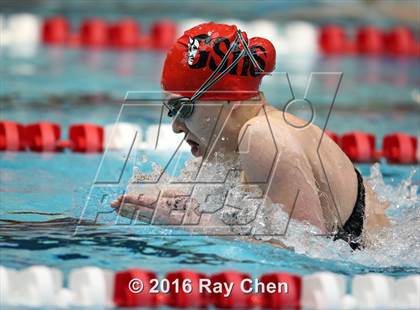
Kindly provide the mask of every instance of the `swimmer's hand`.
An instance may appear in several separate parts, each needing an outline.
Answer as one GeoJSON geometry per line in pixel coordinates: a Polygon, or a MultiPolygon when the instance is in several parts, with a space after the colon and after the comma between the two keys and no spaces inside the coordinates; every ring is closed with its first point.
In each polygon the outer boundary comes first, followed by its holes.
{"type": "Polygon", "coordinates": [[[193,221],[199,218],[198,209],[198,203],[192,198],[182,193],[170,192],[165,192],[164,195],[159,197],[151,195],[143,194],[138,195],[132,194],[126,194],[119,197],[111,203],[111,207],[114,208],[118,215],[131,219],[152,224],[171,225],[179,225],[193,221]]]}

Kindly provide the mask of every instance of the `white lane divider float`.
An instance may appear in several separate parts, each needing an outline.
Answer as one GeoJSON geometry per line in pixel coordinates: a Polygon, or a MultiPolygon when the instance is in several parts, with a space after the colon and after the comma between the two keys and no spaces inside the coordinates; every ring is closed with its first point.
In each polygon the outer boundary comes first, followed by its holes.
{"type": "Polygon", "coordinates": [[[190,18],[192,19],[183,19],[177,24],[178,36],[180,36],[186,31],[196,26],[207,22],[206,20],[202,19],[194,18],[190,18]]]}
{"type": "Polygon", "coordinates": [[[121,122],[121,123],[106,125],[105,128],[105,147],[111,150],[116,150],[129,149],[132,145],[134,149],[138,148],[143,138],[141,129],[139,126],[129,123],[121,122]]]}
{"type": "Polygon", "coordinates": [[[184,136],[181,134],[175,134],[172,129],[172,125],[161,124],[163,125],[152,125],[148,127],[146,134],[146,141],[142,144],[142,148],[150,150],[159,151],[166,151],[170,150],[175,151],[178,146],[182,143],[180,147],[180,151],[187,151],[189,150],[187,142],[183,142],[184,136]]]}
{"type": "Polygon", "coordinates": [[[273,22],[265,20],[255,20],[246,24],[242,30],[246,31],[248,35],[248,38],[256,37],[260,37],[267,38],[271,41],[275,48],[278,55],[288,53],[288,45],[284,37],[285,36],[280,35],[279,29],[277,24],[273,22]]]}
{"type": "Polygon", "coordinates": [[[392,307],[393,285],[394,279],[381,274],[367,274],[363,275],[358,275],[354,277],[352,284],[352,294],[356,301],[358,307],[362,307],[366,309],[389,309],[392,307]]]}
{"type": "Polygon", "coordinates": [[[97,267],[84,267],[72,271],[69,276],[69,289],[73,294],[74,300],[73,305],[84,306],[112,306],[113,286],[114,277],[113,272],[101,269],[97,267]]]}
{"type": "Polygon", "coordinates": [[[346,293],[346,278],[345,276],[327,272],[319,272],[308,276],[304,276],[302,280],[302,292],[301,303],[303,307],[316,310],[319,309],[341,309],[342,305],[342,301],[346,293]]]}
{"type": "Polygon", "coordinates": [[[40,39],[40,20],[36,15],[24,13],[14,14],[8,16],[2,23],[0,36],[4,36],[1,40],[2,48],[7,46],[9,49],[9,55],[13,57],[18,57],[27,58],[32,57],[36,54],[40,39]]]}
{"type": "Polygon", "coordinates": [[[18,283],[14,287],[16,290],[14,296],[14,301],[17,305],[26,306],[38,306],[47,305],[51,306],[55,305],[56,296],[57,296],[63,285],[63,275],[58,269],[35,265],[18,272],[16,279],[18,283]]]}
{"type": "Polygon", "coordinates": [[[6,19],[4,15],[0,15],[0,53],[2,53],[5,46],[7,46],[9,43],[9,32],[6,23],[6,19]]]}
{"type": "Polygon", "coordinates": [[[285,37],[287,41],[290,52],[301,55],[306,54],[318,54],[318,31],[316,27],[310,23],[301,21],[297,21],[286,24],[284,28],[285,37]]]}
{"type": "Polygon", "coordinates": [[[181,134],[175,134],[172,129],[172,126],[168,124],[161,124],[160,126],[157,124],[149,126],[146,131],[145,137],[144,138],[142,130],[139,126],[129,123],[123,123],[105,125],[105,137],[104,144],[107,149],[112,150],[129,150],[132,145],[134,150],[146,150],[160,152],[175,151],[177,147],[181,144],[179,151],[190,151],[187,143],[183,142],[184,136],[181,134]]]}
{"type": "Polygon", "coordinates": [[[394,301],[393,307],[396,309],[420,309],[420,275],[412,275],[414,276],[409,276],[395,280],[393,285],[394,301]]]}
{"type": "Polygon", "coordinates": [[[22,13],[20,14],[14,14],[9,16],[7,22],[7,26],[10,33],[10,43],[27,44],[38,44],[40,40],[40,21],[38,17],[31,14],[22,13]]]}
{"type": "MultiPolygon", "coordinates": [[[[56,307],[60,308],[77,307],[112,307],[114,296],[114,272],[95,267],[84,267],[72,270],[68,278],[68,288],[63,286],[63,276],[60,270],[43,266],[34,266],[18,271],[0,266],[0,305],[39,307],[56,307]]],[[[326,272],[319,272],[302,278],[301,306],[305,309],[345,309],[349,310],[384,309],[420,309],[420,275],[412,275],[398,279],[379,274],[358,275],[353,278],[352,285],[352,295],[348,295],[348,277],[342,275],[326,272]]]]}
{"type": "Polygon", "coordinates": [[[6,268],[0,265],[0,305],[4,305],[6,304],[11,305],[15,304],[17,299],[15,295],[16,295],[17,289],[19,284],[17,278],[17,271],[13,269],[6,268]]]}

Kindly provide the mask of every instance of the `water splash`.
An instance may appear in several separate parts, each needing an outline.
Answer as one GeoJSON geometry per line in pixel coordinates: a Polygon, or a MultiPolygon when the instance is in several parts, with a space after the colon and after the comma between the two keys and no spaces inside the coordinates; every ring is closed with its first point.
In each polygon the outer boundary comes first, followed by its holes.
{"type": "MultiPolygon", "coordinates": [[[[418,186],[412,183],[416,172],[415,168],[411,171],[409,177],[396,186],[386,185],[380,170],[380,164],[374,164],[370,170],[370,175],[367,180],[382,201],[386,202],[391,206],[387,209],[387,214],[392,222],[391,226],[378,231],[371,236],[373,242],[362,251],[351,251],[350,247],[342,240],[334,241],[330,238],[313,236],[317,229],[307,224],[293,220],[290,223],[286,236],[281,240],[286,246],[293,248],[295,252],[317,258],[344,261],[370,266],[380,267],[403,266],[420,267],[419,256],[420,258],[420,233],[418,229],[420,215],[418,186]]],[[[278,222],[285,221],[288,216],[279,209],[274,216],[278,222]]]]}
{"type": "Polygon", "coordinates": [[[381,201],[390,203],[392,209],[397,209],[407,207],[407,208],[414,207],[419,203],[418,189],[417,185],[413,184],[413,179],[416,174],[417,170],[416,169],[412,169],[407,179],[403,180],[398,186],[394,187],[390,185],[385,184],[384,179],[381,172],[379,163],[375,163],[377,164],[372,165],[370,171],[371,175],[367,179],[373,190],[377,193],[380,200],[381,201]]]}
{"type": "MultiPolygon", "coordinates": [[[[374,242],[362,251],[352,251],[346,242],[339,240],[335,241],[324,236],[316,236],[320,233],[317,228],[307,223],[295,220],[290,220],[280,204],[272,204],[261,199],[262,193],[257,186],[244,186],[240,181],[239,163],[235,161],[225,162],[222,157],[220,162],[202,164],[201,159],[194,159],[186,162],[185,167],[178,176],[171,176],[165,173],[159,165],[154,164],[152,173],[146,176],[136,168],[133,172],[132,182],[148,178],[160,178],[156,185],[161,189],[179,182],[193,183],[206,181],[217,183],[210,186],[196,186],[193,196],[200,204],[204,211],[211,212],[213,217],[227,225],[231,225],[237,239],[249,239],[267,242],[277,246],[289,248],[298,254],[303,254],[310,257],[325,260],[333,260],[378,267],[405,266],[420,268],[420,245],[418,241],[420,236],[418,228],[420,216],[418,185],[412,183],[417,173],[415,169],[411,171],[409,177],[395,186],[386,184],[382,175],[379,164],[371,165],[370,174],[366,180],[382,201],[387,203],[391,206],[386,211],[392,222],[392,226],[379,231],[372,237],[374,242]],[[222,193],[226,193],[226,200],[208,199],[209,196],[222,193]],[[252,223],[251,230],[241,230],[239,225],[252,223]],[[224,200],[224,207],[214,209],[214,205],[220,205],[224,200]]],[[[186,183],[185,187],[192,186],[186,183]]]]}

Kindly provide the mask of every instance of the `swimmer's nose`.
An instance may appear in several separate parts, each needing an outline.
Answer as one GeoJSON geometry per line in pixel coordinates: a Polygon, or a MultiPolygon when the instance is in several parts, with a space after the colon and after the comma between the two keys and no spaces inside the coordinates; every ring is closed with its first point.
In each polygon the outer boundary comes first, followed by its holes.
{"type": "Polygon", "coordinates": [[[175,133],[183,133],[187,132],[187,129],[184,123],[176,119],[177,120],[174,120],[172,124],[172,128],[175,133]]]}

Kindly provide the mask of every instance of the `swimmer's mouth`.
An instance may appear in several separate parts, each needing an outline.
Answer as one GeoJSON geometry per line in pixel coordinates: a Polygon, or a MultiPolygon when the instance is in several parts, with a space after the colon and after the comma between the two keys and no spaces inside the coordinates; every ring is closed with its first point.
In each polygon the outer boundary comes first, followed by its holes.
{"type": "Polygon", "coordinates": [[[191,149],[191,153],[196,157],[199,157],[201,155],[200,151],[200,147],[198,143],[197,143],[191,139],[188,139],[186,142],[190,145],[191,149]]]}

